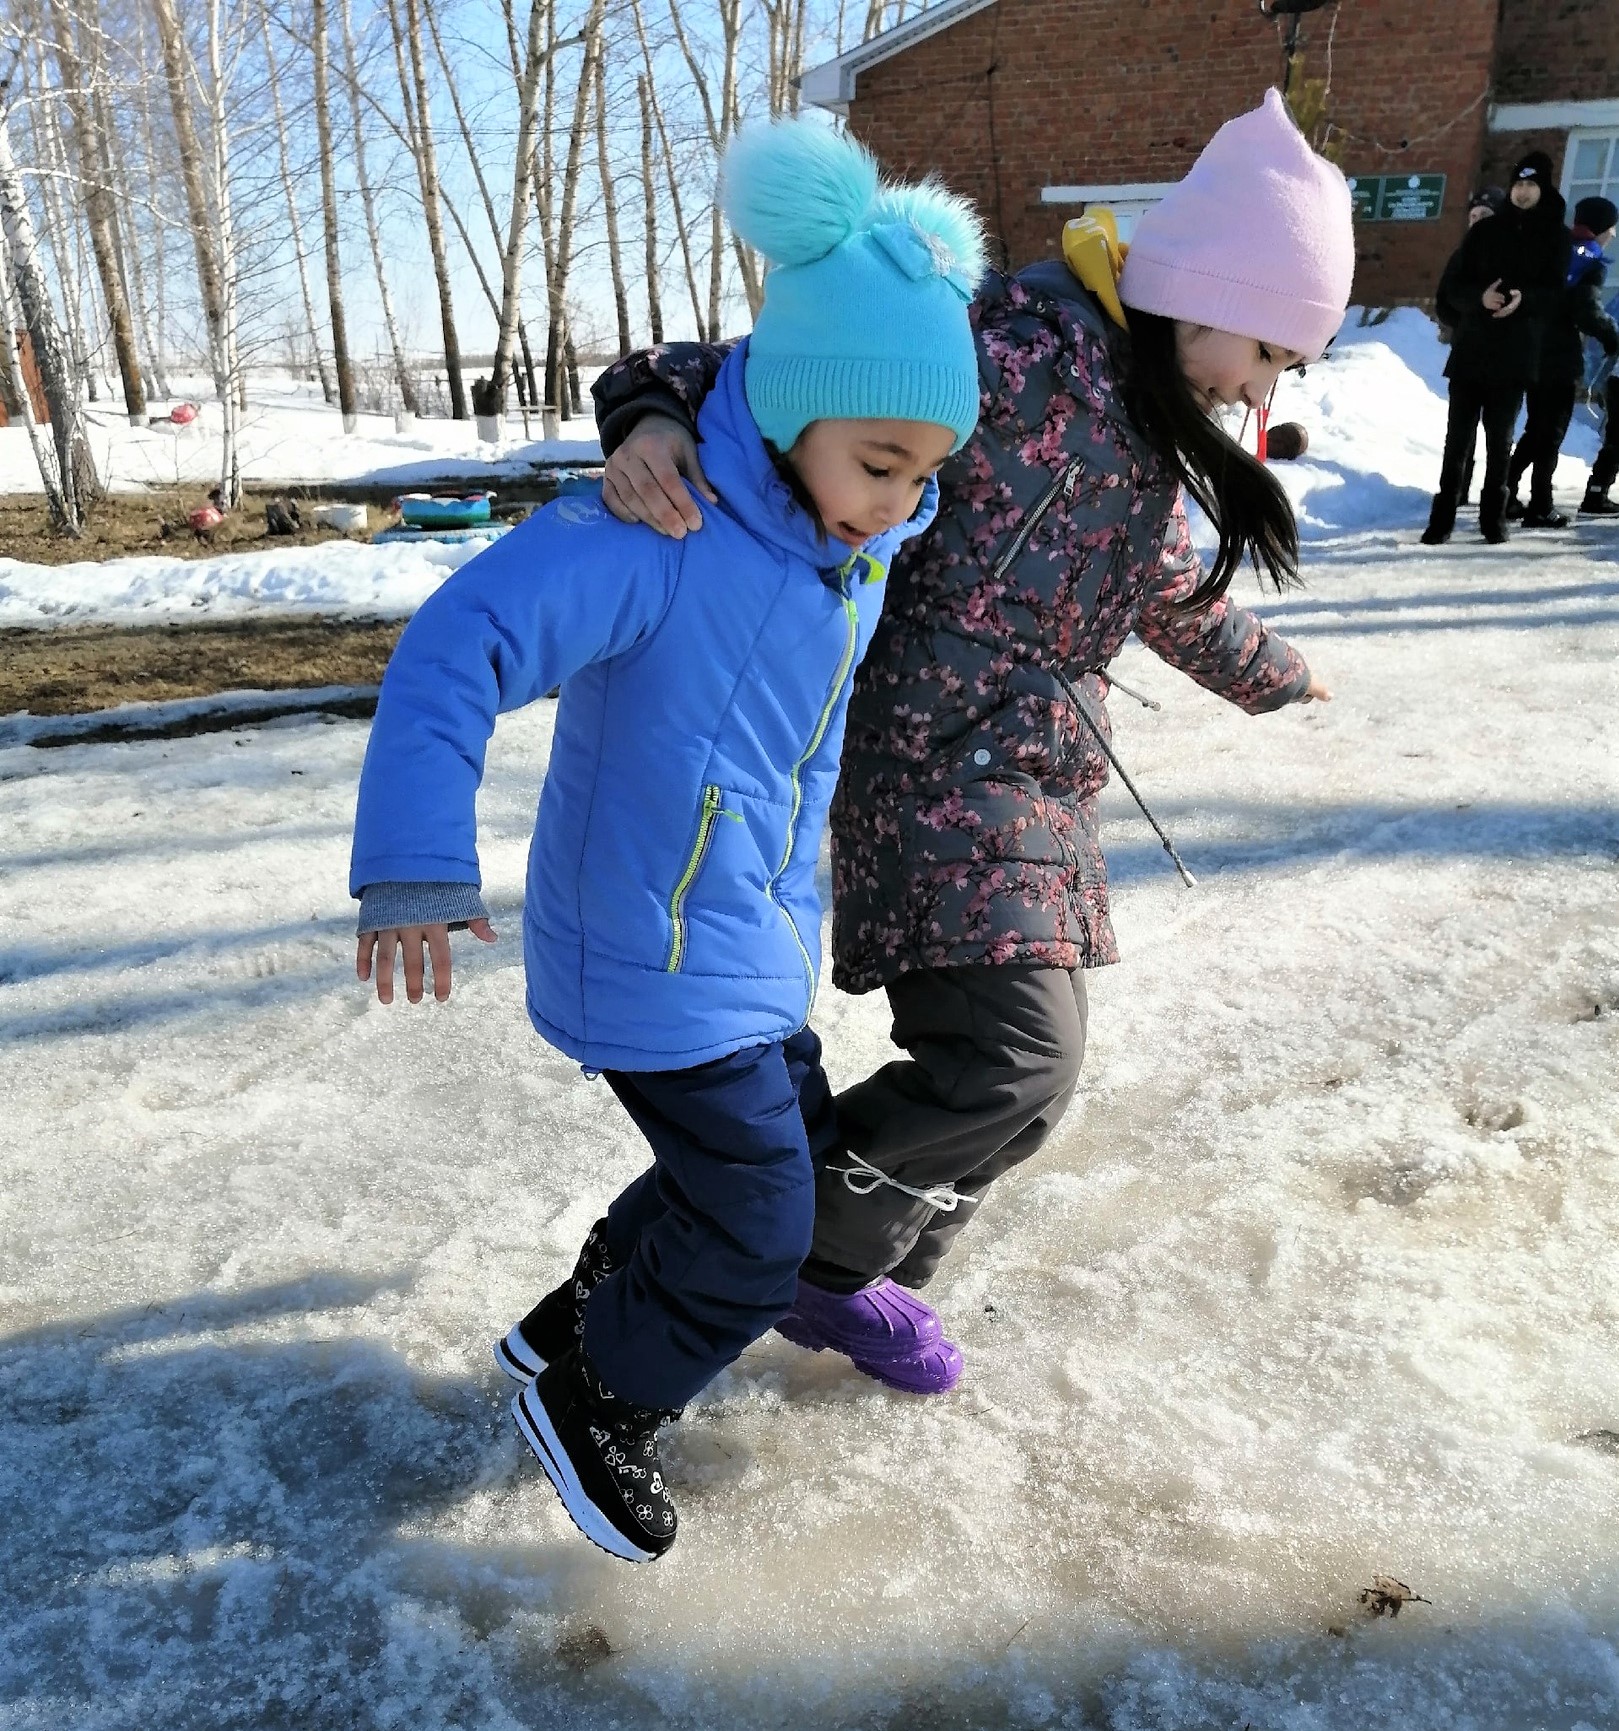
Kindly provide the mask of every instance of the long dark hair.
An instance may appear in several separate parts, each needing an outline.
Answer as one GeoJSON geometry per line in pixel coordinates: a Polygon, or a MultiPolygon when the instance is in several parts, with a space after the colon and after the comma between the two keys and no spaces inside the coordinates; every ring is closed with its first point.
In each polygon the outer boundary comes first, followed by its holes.
{"type": "Polygon", "coordinates": [[[1218,551],[1205,577],[1185,603],[1189,609],[1203,607],[1223,595],[1246,560],[1280,592],[1298,583],[1298,530],[1291,503],[1270,471],[1238,445],[1199,403],[1180,368],[1174,319],[1130,308],[1127,337],[1119,337],[1125,408],[1136,428],[1206,514],[1219,535],[1218,551]]]}

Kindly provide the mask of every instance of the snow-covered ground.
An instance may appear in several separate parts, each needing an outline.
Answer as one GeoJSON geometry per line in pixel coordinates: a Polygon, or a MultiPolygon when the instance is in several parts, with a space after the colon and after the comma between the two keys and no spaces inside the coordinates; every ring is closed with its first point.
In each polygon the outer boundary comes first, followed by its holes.
{"type": "MultiPolygon", "coordinates": [[[[252,483],[320,482],[374,476],[379,483],[401,486],[461,473],[526,475],[537,463],[600,460],[593,420],[565,421],[556,440],[541,440],[539,417],[533,417],[527,433],[515,404],[503,421],[498,445],[480,442],[474,422],[424,417],[402,423],[392,415],[361,414],[353,434],[343,435],[338,409],[324,404],[317,384],[267,371],[250,377],[249,406],[239,423],[238,450],[243,480],[252,483]]],[[[198,377],[171,381],[182,394],[172,400],[199,405],[198,419],[179,427],[165,419],[171,404],[153,404],[154,425],[134,429],[113,403],[94,405],[87,410],[90,440],[102,482],[117,493],[192,483],[205,488],[218,478],[222,418],[209,381],[198,377]]],[[[42,485],[24,427],[0,428],[0,492],[39,492],[42,485]]]]}
{"type": "MultiPolygon", "coordinates": [[[[1329,361],[1281,381],[1274,419],[1305,422],[1312,448],[1304,460],[1274,466],[1298,510],[1307,542],[1360,530],[1421,525],[1437,475],[1445,425],[1444,350],[1428,317],[1405,309],[1378,327],[1346,327],[1329,361]]],[[[471,552],[446,545],[426,549],[330,542],[316,549],[278,549],[199,560],[147,557],[69,566],[41,566],[0,558],[0,626],[107,620],[146,622],[224,613],[294,611],[406,615],[471,552]]],[[[275,481],[359,479],[407,487],[427,475],[482,475],[498,488],[501,474],[527,474],[539,461],[587,462],[601,458],[591,421],[567,422],[561,443],[509,446],[486,468],[470,424],[426,420],[397,437],[381,417],[361,417],[361,432],[346,439],[312,387],[283,382],[258,391],[244,444],[247,477],[275,481]],[[410,453],[431,453],[411,467],[410,453]]],[[[145,480],[183,478],[207,485],[216,459],[215,434],[135,430],[107,420],[113,476],[138,470],[145,480]]],[[[1581,492],[1599,441],[1590,411],[1580,408],[1566,445],[1557,485],[1567,505],[1581,492]]],[[[0,492],[39,486],[22,429],[0,430],[0,492]]]]}
{"type": "MultiPolygon", "coordinates": [[[[1158,715],[1113,701],[1120,751],[1201,882],[1187,891],[1123,795],[1103,801],[1124,963],[1092,975],[1092,1040],[1078,1102],[1044,1152],[998,1187],[932,1290],[969,1363],[953,1396],[908,1400],[772,1336],[753,1347],[668,1434],[682,1538],[656,1566],[619,1565],[579,1539],[513,1432],[487,1343],[565,1271],[590,1222],[644,1158],[611,1094],[536,1041],[523,1015],[518,926],[524,854],[554,711],[545,702],[500,723],[480,810],[499,947],[464,946],[450,1006],[382,1009],[354,980],[346,847],[365,724],[306,720],[148,744],[0,750],[0,1731],[366,1727],[1165,1731],[1603,1731],[1619,1722],[1619,752],[1619,533],[1605,524],[1433,550],[1416,545],[1427,450],[1395,349],[1365,343],[1296,388],[1338,395],[1313,444],[1354,528],[1312,530],[1308,593],[1264,608],[1338,693],[1335,703],[1249,720],[1133,647],[1118,672],[1165,703],[1158,715]],[[1386,1574],[1430,1600],[1372,1621],[1358,1595],[1386,1574]]],[[[824,992],[816,1015],[838,1083],[887,1059],[885,1002],[824,992]]]]}

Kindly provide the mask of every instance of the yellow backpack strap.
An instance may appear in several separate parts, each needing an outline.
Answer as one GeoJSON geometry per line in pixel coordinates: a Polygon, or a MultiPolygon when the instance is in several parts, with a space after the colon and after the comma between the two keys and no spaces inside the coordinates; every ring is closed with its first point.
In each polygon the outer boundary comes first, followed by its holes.
{"type": "Polygon", "coordinates": [[[1095,295],[1106,312],[1121,327],[1127,327],[1127,320],[1116,286],[1129,250],[1119,239],[1115,214],[1105,206],[1097,206],[1065,224],[1062,235],[1063,259],[1077,280],[1095,295]]]}

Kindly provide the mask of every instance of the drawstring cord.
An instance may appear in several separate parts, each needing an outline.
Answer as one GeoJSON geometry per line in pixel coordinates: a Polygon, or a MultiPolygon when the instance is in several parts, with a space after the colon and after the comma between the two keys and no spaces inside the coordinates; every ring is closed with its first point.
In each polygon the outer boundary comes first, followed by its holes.
{"type": "Polygon", "coordinates": [[[1196,880],[1184,863],[1167,833],[1157,820],[1116,755],[1079,691],[1059,669],[1052,667],[1051,671],[1067,693],[1081,718],[1089,729],[1114,770],[1155,832],[1186,886],[1195,888],[1196,880]]]}
{"type": "Polygon", "coordinates": [[[880,1185],[890,1187],[943,1212],[953,1212],[963,1199],[948,1184],[925,1189],[911,1187],[888,1175],[851,1151],[844,1150],[852,1164],[845,1167],[829,1165],[827,1171],[841,1173],[846,1187],[855,1195],[867,1196],[880,1185]]]}

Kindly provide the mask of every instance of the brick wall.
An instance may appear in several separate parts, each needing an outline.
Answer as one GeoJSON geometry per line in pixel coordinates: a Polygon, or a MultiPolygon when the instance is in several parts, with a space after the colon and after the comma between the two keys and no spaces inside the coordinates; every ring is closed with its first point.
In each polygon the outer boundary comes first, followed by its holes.
{"type": "MultiPolygon", "coordinates": [[[[1221,122],[1256,103],[1282,73],[1281,24],[1264,21],[1250,0],[998,0],[995,4],[859,75],[849,123],[894,173],[933,171],[978,200],[1013,266],[1055,252],[1062,223],[1074,210],[1040,203],[1043,185],[1172,181],[1182,176],[1221,122]]],[[[1362,225],[1355,298],[1370,305],[1427,297],[1464,224],[1463,202],[1476,174],[1484,137],[1485,97],[1495,47],[1498,0],[1448,0],[1445,6],[1412,5],[1409,0],[1354,0],[1305,17],[1300,38],[1303,77],[1324,75],[1331,33],[1331,119],[1337,127],[1345,172],[1447,174],[1447,203],[1439,223],[1362,225]]]]}
{"type": "Polygon", "coordinates": [[[1619,98],[1619,0],[1503,0],[1495,100],[1506,103],[1619,98]]]}

